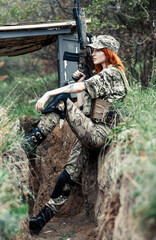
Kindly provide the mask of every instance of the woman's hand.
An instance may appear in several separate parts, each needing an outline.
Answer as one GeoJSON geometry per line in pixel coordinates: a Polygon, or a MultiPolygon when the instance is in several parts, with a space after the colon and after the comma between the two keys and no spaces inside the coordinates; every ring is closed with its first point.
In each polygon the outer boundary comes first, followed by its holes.
{"type": "MultiPolygon", "coordinates": [[[[38,110],[42,112],[44,110],[44,106],[45,104],[51,96],[55,96],[62,93],[79,93],[87,89],[86,88],[86,87],[84,83],[82,82],[85,78],[86,77],[85,74],[81,73],[82,77],[78,80],[78,82],[71,84],[68,85],[57,89],[51,90],[47,92],[37,101],[36,106],[36,113],[38,110]]],[[[79,70],[76,74],[80,76],[79,73],[80,75],[79,70]]]]}
{"type": "Polygon", "coordinates": [[[81,82],[85,80],[86,76],[85,74],[79,71],[78,69],[73,75],[76,79],[79,79],[77,82],[81,82]],[[80,79],[79,78],[80,78],[80,79]]]}
{"type": "Polygon", "coordinates": [[[45,103],[47,102],[50,96],[48,92],[47,92],[37,101],[36,106],[36,113],[38,110],[42,112],[44,108],[45,103]]]}

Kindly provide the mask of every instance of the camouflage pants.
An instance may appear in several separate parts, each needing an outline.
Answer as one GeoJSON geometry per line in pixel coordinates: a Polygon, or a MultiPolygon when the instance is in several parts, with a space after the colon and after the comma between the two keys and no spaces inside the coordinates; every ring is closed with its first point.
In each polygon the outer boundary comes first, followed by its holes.
{"type": "MultiPolygon", "coordinates": [[[[104,124],[100,123],[96,123],[92,122],[92,120],[84,115],[74,103],[69,99],[67,101],[67,111],[66,115],[68,123],[75,134],[77,138],[72,148],[71,152],[69,156],[68,161],[64,168],[68,172],[70,176],[73,181],[77,181],[78,178],[81,173],[89,154],[89,149],[93,150],[97,150],[101,148],[104,144],[106,140],[106,136],[109,132],[109,130],[104,124]]],[[[47,114],[43,117],[38,125],[44,135],[46,135],[53,130],[58,123],[59,123],[60,117],[60,116],[55,113],[51,113],[47,114]]],[[[57,107],[59,110],[63,110],[64,106],[64,102],[60,102],[57,107]]]]}

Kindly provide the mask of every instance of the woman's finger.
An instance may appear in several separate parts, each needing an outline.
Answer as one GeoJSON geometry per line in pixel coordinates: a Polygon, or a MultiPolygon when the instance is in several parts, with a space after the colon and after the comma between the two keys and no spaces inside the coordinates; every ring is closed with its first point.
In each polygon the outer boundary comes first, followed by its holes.
{"type": "Polygon", "coordinates": [[[81,75],[81,72],[78,70],[72,75],[79,76],[81,75]]]}
{"type": "Polygon", "coordinates": [[[44,108],[45,103],[46,103],[49,98],[49,95],[46,93],[37,101],[36,106],[36,113],[38,110],[42,112],[44,108]]]}
{"type": "Polygon", "coordinates": [[[43,108],[41,103],[39,102],[37,102],[36,105],[36,113],[39,109],[41,112],[42,107],[43,108]]]}

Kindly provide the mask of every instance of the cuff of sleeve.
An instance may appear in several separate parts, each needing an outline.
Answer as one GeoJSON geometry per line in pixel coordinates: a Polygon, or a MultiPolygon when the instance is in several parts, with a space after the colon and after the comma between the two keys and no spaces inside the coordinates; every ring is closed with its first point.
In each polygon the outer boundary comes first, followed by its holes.
{"type": "Polygon", "coordinates": [[[94,94],[94,90],[91,84],[89,84],[91,83],[86,80],[84,80],[84,82],[86,89],[85,91],[89,94],[90,98],[93,99],[95,98],[94,94]]]}

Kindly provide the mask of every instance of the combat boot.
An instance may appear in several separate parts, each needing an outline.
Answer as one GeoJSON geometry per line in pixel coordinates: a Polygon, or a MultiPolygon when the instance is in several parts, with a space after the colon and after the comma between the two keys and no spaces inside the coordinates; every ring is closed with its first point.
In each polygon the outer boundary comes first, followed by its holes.
{"type": "Polygon", "coordinates": [[[65,203],[67,201],[71,191],[72,186],[75,184],[70,178],[70,176],[65,169],[59,176],[52,194],[49,200],[39,214],[35,217],[30,219],[29,224],[29,226],[31,234],[35,234],[38,235],[39,233],[45,225],[54,215],[58,213],[60,209],[65,203]]]}
{"type": "Polygon", "coordinates": [[[46,137],[41,131],[39,127],[37,126],[30,134],[29,136],[25,138],[21,145],[21,146],[29,158],[30,157],[35,157],[36,155],[36,150],[37,146],[39,146],[43,141],[46,137]]]}
{"type": "Polygon", "coordinates": [[[38,235],[39,233],[45,225],[55,214],[55,212],[54,214],[51,208],[50,208],[46,205],[40,212],[36,217],[30,219],[29,224],[30,232],[31,234],[35,234],[38,235]]]}

